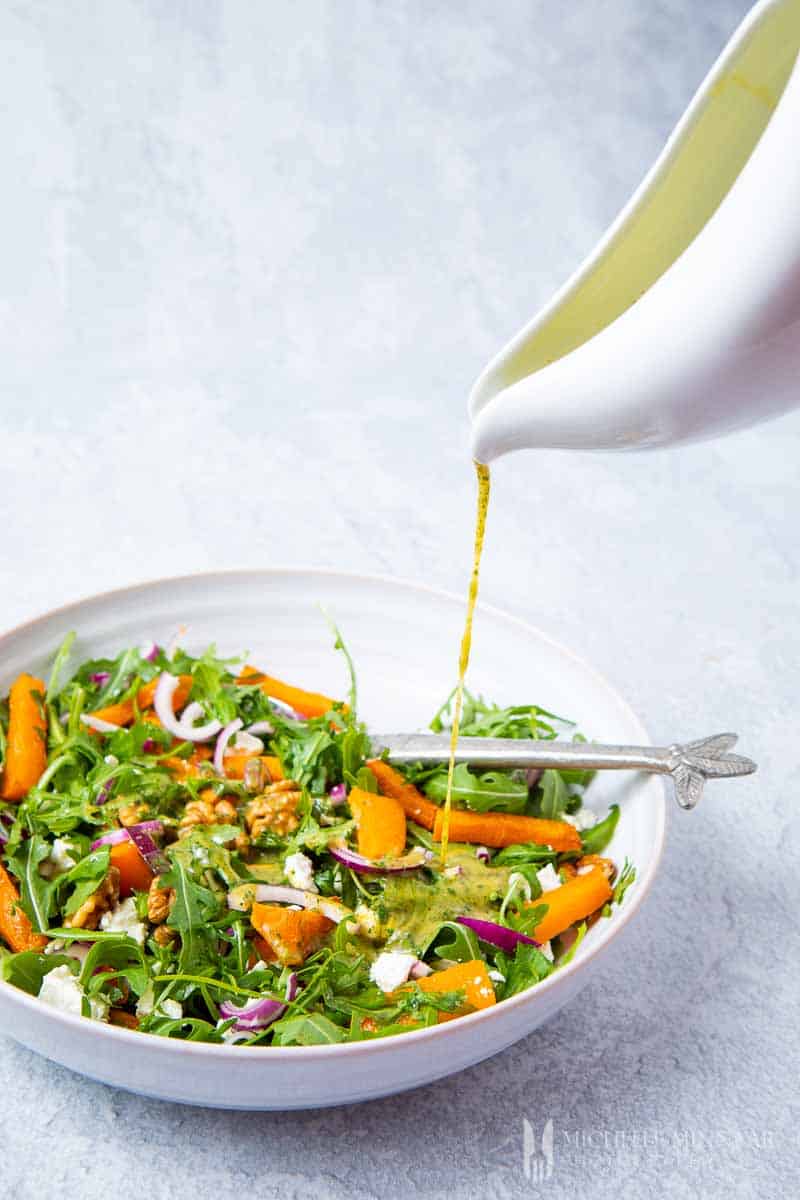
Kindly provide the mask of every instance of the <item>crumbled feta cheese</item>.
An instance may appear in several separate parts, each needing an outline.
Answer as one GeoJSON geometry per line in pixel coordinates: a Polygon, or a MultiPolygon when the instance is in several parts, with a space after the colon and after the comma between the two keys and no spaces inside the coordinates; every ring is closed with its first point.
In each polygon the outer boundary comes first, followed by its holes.
{"type": "Polygon", "coordinates": [[[159,1016],[163,1016],[172,1019],[180,1019],[183,1014],[182,1006],[179,1002],[169,999],[160,1000],[156,1006],[153,982],[149,980],[136,1006],[136,1015],[141,1018],[149,1016],[154,1013],[159,1016]]]}
{"type": "Polygon", "coordinates": [[[63,874],[76,865],[76,859],[70,854],[71,846],[61,838],[55,838],[49,856],[40,865],[40,873],[46,878],[51,879],[63,874]]]}
{"type": "Polygon", "coordinates": [[[561,881],[558,872],[554,869],[553,865],[548,863],[546,866],[537,871],[537,878],[543,893],[549,892],[561,886],[561,881]]]}
{"type": "Polygon", "coordinates": [[[489,969],[488,972],[489,977],[495,982],[501,983],[505,982],[506,977],[503,974],[503,973],[496,969],[489,969]]]}
{"type": "Polygon", "coordinates": [[[119,760],[115,755],[111,754],[105,755],[103,760],[106,765],[115,766],[119,765],[119,760]]]}
{"type": "Polygon", "coordinates": [[[103,914],[100,921],[100,928],[105,931],[125,933],[140,945],[144,945],[148,927],[138,919],[135,900],[132,896],[116,905],[114,909],[103,914]]]}
{"type": "Polygon", "coordinates": [[[393,951],[380,953],[370,968],[370,977],[383,992],[392,992],[408,980],[411,969],[417,960],[415,954],[393,951]]]}
{"type": "Polygon", "coordinates": [[[358,932],[369,939],[375,941],[384,940],[384,929],[378,914],[366,904],[359,902],[354,911],[355,921],[358,932]]]}
{"type": "Polygon", "coordinates": [[[549,961],[554,962],[554,956],[550,941],[548,941],[540,944],[539,948],[541,952],[549,961]]]}
{"type": "Polygon", "coordinates": [[[564,820],[574,826],[577,830],[582,831],[592,828],[598,822],[598,815],[591,809],[584,806],[575,813],[571,814],[567,813],[562,814],[564,820]]]}
{"type": "Polygon", "coordinates": [[[317,892],[318,890],[313,878],[313,863],[305,854],[298,852],[287,856],[284,862],[284,872],[290,885],[301,890],[317,892]]]}
{"type": "MultiPolygon", "coordinates": [[[[76,976],[72,973],[66,964],[54,968],[43,977],[38,996],[45,1003],[63,1012],[79,1015],[83,1014],[84,993],[76,976]]],[[[90,998],[88,1002],[91,1019],[104,1020],[107,1014],[107,1006],[103,1001],[96,998],[90,998]]]]}
{"type": "Polygon", "coordinates": [[[152,981],[148,981],[144,990],[138,1001],[136,1008],[136,1015],[139,1017],[145,1017],[150,1015],[153,1011],[155,1000],[154,989],[152,981]]]}
{"type": "Polygon", "coordinates": [[[462,865],[453,865],[445,868],[442,872],[443,877],[450,879],[460,877],[464,872],[462,865]]]}

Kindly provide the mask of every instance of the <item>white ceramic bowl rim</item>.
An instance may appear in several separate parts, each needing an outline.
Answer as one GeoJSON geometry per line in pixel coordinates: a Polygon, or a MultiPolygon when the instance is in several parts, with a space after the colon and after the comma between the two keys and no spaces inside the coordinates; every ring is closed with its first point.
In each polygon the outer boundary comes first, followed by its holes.
{"type": "MultiPolygon", "coordinates": [[[[352,1043],[290,1047],[224,1045],[165,1038],[92,1020],[91,1026],[99,1038],[138,1042],[144,1037],[182,1053],[226,1060],[244,1053],[264,1058],[305,1061],[331,1058],[346,1060],[364,1053],[413,1041],[418,1045],[432,1038],[445,1039],[449,1034],[490,1021],[498,1008],[509,1009],[529,1002],[534,992],[538,995],[549,990],[559,978],[579,973],[621,932],[639,909],[650,889],[660,864],[664,846],[666,819],[665,795],[663,791],[655,817],[654,851],[647,868],[637,879],[622,908],[607,923],[602,937],[583,953],[536,985],[494,1006],[425,1029],[352,1043]]],[[[347,572],[334,569],[296,566],[262,569],[233,569],[192,573],[147,581],[79,598],[4,632],[1,638],[31,630],[56,615],[67,614],[89,601],[110,600],[161,584],[178,584],[193,580],[212,582],[221,578],[262,574],[266,577],[301,573],[324,577],[346,578],[351,581],[405,588],[461,604],[464,598],[450,591],[415,581],[376,573],[347,572]]],[[[605,686],[610,686],[602,676],[579,656],[534,626],[494,606],[479,602],[479,610],[532,634],[575,662],[605,686]]],[[[41,1013],[43,1006],[37,998],[0,979],[0,990],[12,993],[15,1002],[41,1013]]],[[[56,1024],[85,1031],[89,1019],[51,1009],[50,1017],[56,1024]]],[[[623,701],[632,723],[640,728],[643,745],[651,743],[649,736],[633,710],[623,701]]]]}

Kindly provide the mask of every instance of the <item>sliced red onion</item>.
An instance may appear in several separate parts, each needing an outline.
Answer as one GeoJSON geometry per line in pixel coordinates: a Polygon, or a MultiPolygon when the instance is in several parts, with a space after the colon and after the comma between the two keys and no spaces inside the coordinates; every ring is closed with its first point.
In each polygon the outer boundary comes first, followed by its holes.
{"type": "Polygon", "coordinates": [[[91,850],[94,850],[101,846],[106,845],[113,846],[129,840],[128,829],[122,828],[105,833],[91,844],[91,850]]]}
{"type": "Polygon", "coordinates": [[[292,905],[319,912],[337,924],[345,918],[353,915],[351,910],[337,900],[314,893],[282,885],[259,884],[253,888],[249,885],[242,885],[228,894],[227,902],[229,908],[241,911],[249,909],[251,896],[256,901],[262,903],[282,903],[292,905]]]}
{"type": "Polygon", "coordinates": [[[346,801],[347,793],[347,789],[345,783],[339,783],[331,788],[328,794],[329,802],[334,806],[342,804],[346,801]]]}
{"type": "Polygon", "coordinates": [[[246,728],[245,733],[251,735],[265,734],[270,736],[275,730],[268,720],[262,720],[252,724],[246,728]]]}
{"type": "Polygon", "coordinates": [[[151,641],[141,645],[139,652],[142,658],[152,663],[156,661],[159,653],[159,647],[155,642],[151,641]]]}
{"type": "Polygon", "coordinates": [[[81,722],[89,728],[97,732],[106,733],[111,733],[119,731],[121,726],[104,720],[90,714],[82,714],[80,718],[81,722]]]}
{"type": "Polygon", "coordinates": [[[147,737],[142,744],[142,753],[153,753],[159,749],[158,744],[153,738],[147,737]]]}
{"type": "Polygon", "coordinates": [[[407,855],[378,863],[350,850],[343,842],[333,841],[328,844],[328,851],[334,859],[350,869],[359,873],[370,874],[388,874],[409,872],[420,868],[433,858],[433,852],[418,846],[413,848],[407,855]]]}
{"type": "Polygon", "coordinates": [[[239,718],[235,718],[223,727],[217,738],[213,759],[214,768],[218,775],[224,776],[224,754],[229,741],[243,726],[243,721],[239,718]]]}
{"type": "Polygon", "coordinates": [[[144,825],[161,824],[160,822],[147,822],[128,827],[128,832],[131,840],[150,869],[157,875],[167,872],[170,868],[170,864],[161,850],[153,840],[144,825]]]}
{"type": "Polygon", "coordinates": [[[95,805],[100,806],[106,803],[111,793],[113,785],[113,781],[109,779],[100,787],[95,800],[95,805]]]}
{"type": "Polygon", "coordinates": [[[408,976],[412,979],[417,979],[425,977],[433,973],[433,968],[432,968],[422,960],[418,960],[411,968],[408,976]]]}
{"type": "Polygon", "coordinates": [[[94,684],[103,687],[107,684],[111,677],[110,673],[106,671],[100,671],[89,674],[89,681],[94,684]]]}
{"type": "Polygon", "coordinates": [[[505,952],[512,953],[519,942],[540,946],[539,942],[530,937],[510,928],[486,920],[460,916],[455,919],[460,923],[473,930],[480,939],[498,947],[505,952]]]}
{"type": "Polygon", "coordinates": [[[186,709],[181,719],[176,717],[173,707],[174,695],[179,683],[178,678],[168,672],[161,672],[154,696],[154,705],[156,713],[163,727],[175,737],[184,740],[199,742],[208,740],[221,730],[221,724],[217,719],[200,726],[196,726],[191,723],[201,711],[194,707],[196,701],[186,709]]]}
{"type": "Polygon", "coordinates": [[[483,846],[477,846],[475,852],[476,858],[480,861],[486,863],[490,862],[490,853],[487,847],[483,846]]]}
{"type": "Polygon", "coordinates": [[[251,999],[240,1007],[229,1001],[223,1001],[220,1005],[220,1015],[227,1020],[235,1017],[235,1030],[243,1032],[255,1032],[267,1027],[285,1011],[286,1004],[294,1000],[297,993],[298,977],[293,971],[287,981],[285,1002],[281,1002],[268,997],[251,999]]]}
{"type": "Polygon", "coordinates": [[[226,749],[225,753],[259,755],[263,753],[264,747],[262,740],[250,734],[246,731],[239,731],[235,736],[226,749]]]}
{"type": "Polygon", "coordinates": [[[154,819],[138,823],[133,826],[109,831],[93,842],[91,846],[92,851],[102,845],[116,845],[129,840],[136,840],[130,836],[135,829],[145,834],[152,841],[151,834],[163,834],[164,830],[163,824],[160,820],[154,819]]]}

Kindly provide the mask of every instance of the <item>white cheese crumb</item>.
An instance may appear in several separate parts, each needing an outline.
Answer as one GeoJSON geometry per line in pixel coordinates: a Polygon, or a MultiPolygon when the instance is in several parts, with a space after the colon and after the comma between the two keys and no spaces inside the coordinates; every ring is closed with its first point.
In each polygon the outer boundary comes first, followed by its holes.
{"type": "Polygon", "coordinates": [[[49,856],[40,865],[39,871],[43,877],[50,879],[63,874],[76,865],[76,860],[70,853],[71,849],[70,845],[62,839],[57,837],[54,841],[49,856]]]}
{"type": "Polygon", "coordinates": [[[357,928],[359,933],[371,940],[376,941],[384,940],[384,929],[378,914],[366,904],[359,902],[356,907],[354,913],[357,928]]]}
{"type": "Polygon", "coordinates": [[[554,869],[553,865],[548,863],[546,866],[537,871],[537,878],[543,893],[551,891],[561,886],[561,881],[558,872],[554,869]]]}
{"type": "Polygon", "coordinates": [[[105,755],[103,760],[106,765],[115,766],[119,765],[119,760],[115,755],[111,754],[105,755]]]}
{"type": "Polygon", "coordinates": [[[289,883],[293,887],[306,891],[317,892],[318,890],[313,878],[313,863],[305,854],[298,852],[287,856],[284,862],[284,872],[289,883]]]}
{"type": "Polygon", "coordinates": [[[144,945],[147,932],[145,924],[138,920],[135,900],[132,896],[116,905],[114,909],[102,915],[100,922],[100,928],[105,931],[125,933],[140,945],[144,945]]]}
{"type": "Polygon", "coordinates": [[[582,831],[592,828],[598,821],[598,815],[591,809],[584,806],[575,813],[571,814],[567,813],[562,814],[563,819],[575,827],[577,830],[582,831]]]}
{"type": "MultiPolygon", "coordinates": [[[[43,1002],[60,1011],[82,1016],[84,993],[76,976],[74,976],[66,964],[51,969],[43,978],[38,995],[43,1002]]],[[[107,1014],[107,1006],[103,1001],[91,997],[88,1002],[91,1019],[104,1020],[107,1014]]]]}
{"type": "Polygon", "coordinates": [[[489,969],[488,972],[489,977],[495,982],[501,983],[505,982],[505,977],[502,972],[496,969],[489,969]]]}
{"type": "Polygon", "coordinates": [[[408,980],[409,974],[416,961],[416,955],[409,953],[393,951],[380,953],[370,968],[370,977],[383,992],[392,992],[408,980]]]}
{"type": "Polygon", "coordinates": [[[183,1009],[181,1004],[175,1000],[165,999],[159,1002],[158,1009],[165,1017],[176,1020],[182,1018],[183,1014],[183,1009]]]}

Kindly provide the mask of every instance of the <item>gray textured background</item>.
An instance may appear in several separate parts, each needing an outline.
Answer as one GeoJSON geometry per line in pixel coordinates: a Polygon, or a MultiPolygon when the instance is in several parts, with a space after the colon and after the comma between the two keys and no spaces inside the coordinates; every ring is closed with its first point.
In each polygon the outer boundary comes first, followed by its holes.
{"type": "MultiPolygon", "coordinates": [[[[223,565],[316,564],[391,572],[461,589],[466,579],[473,483],[467,461],[466,390],[484,361],[563,280],[627,198],[747,5],[743,0],[628,0],[287,3],[19,1],[2,5],[0,298],[2,627],[81,594],[156,575],[223,565]]],[[[522,1123],[555,1125],[555,1174],[541,1189],[554,1196],[765,1196],[789,1189],[797,1167],[797,716],[800,419],[796,416],[714,445],[648,457],[521,455],[498,465],[483,596],[544,627],[607,671],[660,739],[737,728],[762,767],[756,779],[716,789],[696,814],[673,816],[663,871],[643,915],[584,994],[547,1027],[491,1062],[418,1092],[356,1108],[290,1115],[221,1114],[162,1105],[91,1084],[0,1039],[0,1189],[4,1196],[245,1197],[525,1196],[537,1190],[523,1175],[522,1123]]]]}

